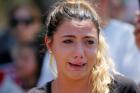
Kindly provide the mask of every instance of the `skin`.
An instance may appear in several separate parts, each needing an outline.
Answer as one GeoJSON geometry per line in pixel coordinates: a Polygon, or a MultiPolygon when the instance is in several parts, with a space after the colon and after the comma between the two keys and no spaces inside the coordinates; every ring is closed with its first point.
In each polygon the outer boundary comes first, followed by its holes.
{"type": "MultiPolygon", "coordinates": [[[[21,42],[35,41],[34,40],[35,38],[37,33],[40,31],[40,23],[38,21],[34,20],[31,24],[27,25],[23,23],[18,24],[14,29],[15,30],[14,34],[16,35],[16,39],[21,42]]],[[[15,18],[22,19],[26,19],[30,17],[31,15],[32,17],[31,11],[30,11],[26,8],[25,7],[18,9],[15,13],[15,15],[14,13],[15,18]]]]}
{"type": "Polygon", "coordinates": [[[17,55],[16,53],[14,57],[13,60],[14,58],[14,62],[17,78],[18,76],[21,81],[20,83],[22,84],[20,86],[24,89],[26,90],[27,88],[27,90],[35,86],[37,81],[37,75],[36,77],[38,69],[36,59],[34,52],[35,51],[29,48],[22,48],[21,50],[17,51],[17,55]]]}
{"type": "Polygon", "coordinates": [[[33,50],[32,50],[29,48],[23,48],[23,49],[19,51],[20,52],[16,54],[14,58],[15,62],[15,66],[17,73],[18,76],[23,79],[29,78],[36,75],[37,65],[35,56],[33,50]]]}
{"type": "Polygon", "coordinates": [[[138,10],[136,14],[135,25],[135,32],[134,30],[135,41],[138,48],[140,49],[140,12],[138,10]]]}
{"type": "Polygon", "coordinates": [[[52,84],[52,93],[76,93],[85,93],[89,92],[89,88],[88,85],[89,81],[89,77],[91,73],[91,71],[96,62],[96,58],[98,49],[98,35],[97,30],[95,26],[90,20],[85,20],[87,21],[66,21],[61,24],[57,29],[56,33],[54,34],[52,39],[50,39],[46,37],[46,43],[50,51],[51,51],[55,58],[57,63],[58,77],[52,84]]]}

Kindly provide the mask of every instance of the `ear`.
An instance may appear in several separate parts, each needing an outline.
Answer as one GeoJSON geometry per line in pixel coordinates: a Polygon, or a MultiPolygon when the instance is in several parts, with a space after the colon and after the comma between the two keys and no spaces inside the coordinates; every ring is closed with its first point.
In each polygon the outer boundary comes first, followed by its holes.
{"type": "Polygon", "coordinates": [[[51,43],[52,43],[50,38],[47,37],[49,36],[45,36],[45,43],[47,47],[49,52],[51,51],[51,43]]]}

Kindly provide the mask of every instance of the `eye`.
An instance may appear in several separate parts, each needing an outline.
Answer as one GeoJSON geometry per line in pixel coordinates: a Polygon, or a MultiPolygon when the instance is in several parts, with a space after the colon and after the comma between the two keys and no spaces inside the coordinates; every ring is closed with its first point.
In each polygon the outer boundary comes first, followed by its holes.
{"type": "Polygon", "coordinates": [[[64,39],[63,43],[68,44],[73,43],[73,41],[69,39],[65,40],[64,39]]]}
{"type": "Polygon", "coordinates": [[[95,44],[95,40],[87,40],[87,44],[91,45],[94,44],[95,44]]]}

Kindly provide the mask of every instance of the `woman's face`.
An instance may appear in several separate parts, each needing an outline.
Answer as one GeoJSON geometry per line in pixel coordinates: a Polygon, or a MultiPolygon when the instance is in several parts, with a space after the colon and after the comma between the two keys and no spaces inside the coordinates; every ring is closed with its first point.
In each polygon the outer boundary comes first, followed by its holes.
{"type": "Polygon", "coordinates": [[[53,36],[53,38],[54,39],[46,41],[48,42],[47,44],[48,46],[55,58],[57,63],[58,75],[58,77],[63,76],[61,77],[66,77],[74,79],[79,79],[89,75],[92,69],[94,64],[96,63],[96,59],[98,47],[98,35],[97,30],[95,26],[91,21],[87,20],[85,21],[66,21],[58,27],[56,32],[53,36]]]}
{"type": "Polygon", "coordinates": [[[40,24],[37,20],[36,22],[36,19],[29,9],[24,7],[23,7],[21,8],[20,8],[15,12],[14,17],[15,17],[14,19],[16,23],[15,26],[15,34],[17,39],[22,42],[31,41],[33,41],[35,38],[37,33],[39,32],[40,28],[40,24]]]}
{"type": "Polygon", "coordinates": [[[18,51],[20,52],[16,54],[14,58],[15,64],[17,75],[21,78],[28,78],[35,75],[37,70],[37,65],[36,61],[37,61],[35,57],[34,50],[33,50],[29,48],[23,48],[23,49],[18,51]]]}

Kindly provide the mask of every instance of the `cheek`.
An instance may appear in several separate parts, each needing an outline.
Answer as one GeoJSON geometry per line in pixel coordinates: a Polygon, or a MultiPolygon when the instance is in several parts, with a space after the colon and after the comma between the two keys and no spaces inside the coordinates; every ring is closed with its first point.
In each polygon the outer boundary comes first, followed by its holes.
{"type": "Polygon", "coordinates": [[[60,50],[56,51],[52,54],[54,54],[54,57],[58,65],[60,64],[60,66],[64,64],[63,63],[66,61],[67,55],[68,53],[64,50],[60,50]]]}
{"type": "Polygon", "coordinates": [[[97,48],[93,48],[95,49],[91,49],[87,51],[87,56],[88,60],[90,63],[91,64],[95,64],[96,63],[97,55],[97,48]]]}
{"type": "Polygon", "coordinates": [[[65,65],[68,60],[69,55],[70,57],[70,52],[68,51],[71,51],[67,48],[63,47],[59,44],[57,45],[55,46],[57,47],[53,47],[53,52],[52,50],[53,54],[53,55],[55,59],[57,64],[58,70],[61,70],[65,65]]]}

